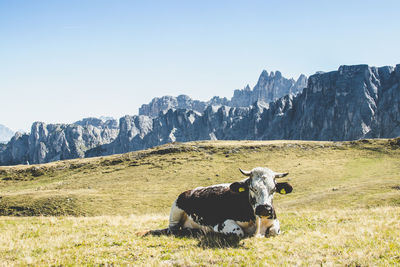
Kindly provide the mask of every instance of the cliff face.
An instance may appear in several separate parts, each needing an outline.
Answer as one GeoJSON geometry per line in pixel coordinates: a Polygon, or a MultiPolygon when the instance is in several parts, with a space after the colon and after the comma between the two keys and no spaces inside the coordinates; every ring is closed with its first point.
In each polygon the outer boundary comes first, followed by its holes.
{"type": "Polygon", "coordinates": [[[400,135],[398,124],[399,97],[400,89],[397,74],[399,65],[394,69],[390,67],[375,68],[363,65],[355,66],[342,66],[336,71],[311,76],[308,81],[308,87],[304,89],[302,93],[294,97],[286,96],[271,104],[263,114],[262,124],[267,128],[261,139],[290,139],[313,140],[351,140],[363,138],[385,138],[396,137],[400,135]]]}
{"type": "Polygon", "coordinates": [[[31,163],[42,163],[64,159],[69,159],[83,157],[86,150],[99,146],[103,144],[112,142],[118,135],[119,129],[117,123],[108,121],[100,123],[95,126],[87,123],[82,123],[85,125],[75,124],[46,124],[42,122],[36,122],[32,125],[30,134],[25,134],[17,133],[6,146],[0,149],[0,165],[7,165],[31,163]]]}
{"type": "MultiPolygon", "coordinates": [[[[400,66],[375,68],[364,65],[342,66],[336,71],[315,74],[309,78],[307,87],[297,94],[289,94],[267,104],[261,99],[246,107],[240,107],[208,105],[201,113],[194,110],[172,108],[155,118],[143,115],[122,117],[119,122],[101,122],[94,120],[83,120],[71,125],[34,123],[30,134],[16,134],[8,144],[0,146],[0,164],[5,165],[29,162],[38,163],[70,158],[106,155],[143,149],[173,141],[181,142],[197,140],[236,140],[247,139],[260,140],[283,139],[312,140],[351,140],[363,138],[391,138],[400,136],[400,66]]],[[[254,92],[248,89],[244,91],[254,92]]]]}
{"type": "Polygon", "coordinates": [[[161,144],[178,141],[179,142],[183,142],[187,140],[196,140],[196,134],[192,125],[201,115],[200,113],[190,110],[180,109],[170,109],[166,113],[154,118],[142,115],[134,116],[125,116],[120,119],[120,129],[118,137],[113,142],[97,147],[86,152],[87,157],[113,154],[118,153],[123,153],[129,151],[144,149],[161,144]]]}
{"type": "Polygon", "coordinates": [[[400,65],[399,63],[391,73],[392,68],[388,67],[380,68],[380,73],[382,88],[378,93],[378,100],[377,123],[373,129],[371,136],[382,137],[395,137],[400,136],[400,65]]]}
{"type": "Polygon", "coordinates": [[[28,151],[28,135],[17,132],[8,143],[7,145],[3,144],[0,144],[0,165],[8,165],[25,164],[28,160],[27,149],[28,151]]]}
{"type": "Polygon", "coordinates": [[[295,106],[304,113],[301,117],[297,116],[299,125],[298,137],[303,139],[326,140],[351,140],[366,137],[370,132],[377,119],[376,115],[377,109],[378,92],[381,88],[379,73],[377,68],[371,68],[366,65],[360,65],[358,66],[341,66],[338,71],[315,75],[310,77],[308,86],[296,102],[295,106]]]}

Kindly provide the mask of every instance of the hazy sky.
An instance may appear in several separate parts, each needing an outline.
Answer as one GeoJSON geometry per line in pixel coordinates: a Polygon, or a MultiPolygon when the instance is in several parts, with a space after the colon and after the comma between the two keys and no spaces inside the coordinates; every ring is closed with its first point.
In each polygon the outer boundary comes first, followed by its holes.
{"type": "Polygon", "coordinates": [[[149,102],[154,96],[187,94],[193,98],[206,100],[215,95],[231,97],[234,89],[242,88],[247,84],[254,86],[262,70],[280,70],[284,76],[297,78],[301,73],[308,75],[320,70],[327,71],[334,70],[344,64],[394,65],[400,63],[400,1],[244,1],[120,1],[116,0],[42,1],[30,1],[0,0],[0,123],[14,129],[29,129],[33,121],[56,122],[72,122],[88,116],[113,116],[118,118],[126,114],[135,115],[141,104],[149,102]]]}

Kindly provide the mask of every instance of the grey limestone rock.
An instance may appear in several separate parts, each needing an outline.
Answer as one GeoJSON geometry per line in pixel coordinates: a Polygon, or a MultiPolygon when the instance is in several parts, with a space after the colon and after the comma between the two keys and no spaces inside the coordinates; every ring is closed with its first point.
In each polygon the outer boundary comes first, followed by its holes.
{"type": "Polygon", "coordinates": [[[288,139],[311,140],[351,140],[363,138],[386,138],[395,137],[400,135],[397,124],[399,105],[399,92],[400,88],[394,71],[389,67],[376,68],[365,65],[358,65],[354,66],[342,66],[336,71],[312,75],[308,80],[308,86],[299,94],[295,96],[286,96],[271,104],[262,116],[265,129],[262,139],[288,139]]]}
{"type": "Polygon", "coordinates": [[[42,163],[65,159],[84,157],[86,151],[92,148],[97,147],[103,144],[112,142],[118,135],[119,129],[115,123],[108,121],[98,125],[97,122],[93,125],[89,123],[93,119],[87,120],[85,119],[75,124],[46,124],[42,122],[36,122],[32,125],[30,134],[17,133],[8,143],[0,149],[0,165],[9,165],[31,163],[42,163]]]}
{"type": "Polygon", "coordinates": [[[3,144],[0,147],[0,165],[10,165],[25,164],[28,160],[28,135],[17,132],[10,140],[7,145],[3,144]]]}
{"type": "Polygon", "coordinates": [[[283,96],[290,94],[296,94],[300,91],[306,87],[307,79],[305,75],[301,74],[296,82],[294,79],[287,79],[278,71],[269,73],[264,70],[261,74],[257,83],[255,87],[251,91],[248,85],[242,90],[235,90],[234,95],[231,100],[231,106],[241,107],[249,106],[257,101],[267,103],[272,102],[283,96]]]}
{"type": "Polygon", "coordinates": [[[119,127],[118,121],[110,117],[102,117],[98,118],[90,117],[89,118],[85,118],[79,121],[74,122],[73,124],[83,126],[88,126],[90,125],[96,127],[101,128],[118,129],[119,127]]]}
{"type": "Polygon", "coordinates": [[[196,100],[192,100],[189,96],[185,95],[179,95],[178,97],[168,96],[164,96],[159,98],[157,97],[152,99],[152,101],[148,104],[143,104],[139,109],[139,115],[144,115],[152,117],[157,117],[161,112],[165,112],[172,108],[180,109],[184,108],[185,109],[189,109],[200,112],[203,112],[208,103],[202,101],[196,100]]]}
{"type": "Polygon", "coordinates": [[[279,71],[269,73],[264,70],[261,74],[253,90],[252,90],[248,84],[243,90],[235,90],[231,100],[215,96],[208,101],[193,100],[189,97],[185,95],[181,95],[177,97],[167,96],[153,98],[149,104],[142,105],[139,109],[139,115],[144,115],[152,117],[156,117],[172,108],[179,109],[190,109],[201,113],[205,111],[206,107],[211,105],[220,106],[224,105],[234,107],[247,107],[251,105],[256,101],[268,103],[288,94],[296,94],[306,87],[307,83],[307,78],[305,75],[301,74],[297,80],[284,78],[279,71]]]}
{"type": "Polygon", "coordinates": [[[118,136],[118,128],[98,127],[89,124],[82,126],[78,124],[47,124],[40,122],[35,122],[32,126],[30,135],[29,136],[29,158],[31,163],[41,163],[63,159],[68,159],[80,157],[84,157],[84,152],[87,150],[112,141],[118,136]]]}
{"type": "Polygon", "coordinates": [[[394,69],[390,67],[383,67],[378,69],[379,75],[381,78],[382,89],[378,93],[378,99],[377,122],[374,126],[371,136],[380,137],[396,137],[400,136],[400,63],[394,69]]]}

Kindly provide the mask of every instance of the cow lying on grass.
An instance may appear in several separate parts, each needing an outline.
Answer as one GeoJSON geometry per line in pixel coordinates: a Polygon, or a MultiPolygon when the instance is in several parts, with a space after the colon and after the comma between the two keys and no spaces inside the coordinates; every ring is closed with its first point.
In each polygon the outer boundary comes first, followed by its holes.
{"type": "Polygon", "coordinates": [[[286,194],[292,192],[292,186],[287,183],[277,183],[276,179],[287,176],[289,173],[277,173],[267,168],[257,167],[250,171],[244,171],[240,169],[241,173],[249,177],[241,181],[228,184],[222,184],[205,187],[200,187],[181,193],[174,202],[171,209],[168,228],[160,230],[153,230],[145,233],[147,234],[158,235],[164,234],[183,235],[187,233],[191,234],[199,232],[203,233],[214,232],[241,237],[250,236],[271,236],[280,234],[280,225],[275,213],[273,205],[273,195],[276,191],[281,194],[286,194]]]}

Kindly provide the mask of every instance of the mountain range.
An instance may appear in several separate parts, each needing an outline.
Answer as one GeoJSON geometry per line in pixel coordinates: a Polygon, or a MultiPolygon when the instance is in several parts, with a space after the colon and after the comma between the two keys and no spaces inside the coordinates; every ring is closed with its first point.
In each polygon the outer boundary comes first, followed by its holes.
{"type": "Polygon", "coordinates": [[[284,78],[280,72],[270,72],[263,71],[255,87],[251,90],[248,86],[242,90],[235,90],[234,95],[231,99],[216,97],[206,102],[194,100],[187,96],[154,98],[150,103],[141,107],[138,115],[121,117],[119,121],[90,118],[71,124],[47,124],[35,121],[29,134],[16,134],[8,144],[0,145],[0,165],[9,165],[25,163],[41,163],[63,159],[106,155],[143,149],[170,142],[181,142],[197,140],[240,140],[244,139],[261,140],[284,139],[311,140],[332,140],[339,141],[366,138],[390,138],[400,136],[400,64],[395,66],[373,67],[366,65],[340,66],[338,70],[325,73],[319,72],[307,78],[302,74],[297,81],[284,78]]]}
{"type": "Polygon", "coordinates": [[[1,124],[0,125],[0,143],[4,143],[8,142],[12,137],[16,133],[7,127],[1,124]]]}

